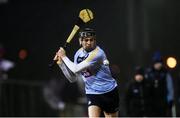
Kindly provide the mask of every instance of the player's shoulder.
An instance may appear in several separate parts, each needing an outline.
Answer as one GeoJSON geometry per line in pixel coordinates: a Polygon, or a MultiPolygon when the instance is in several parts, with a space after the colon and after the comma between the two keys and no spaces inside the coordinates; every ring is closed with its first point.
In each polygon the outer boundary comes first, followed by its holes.
{"type": "Polygon", "coordinates": [[[93,53],[96,53],[94,52],[101,54],[105,53],[104,52],[103,49],[98,46],[93,50],[93,53]]]}
{"type": "Polygon", "coordinates": [[[93,55],[96,57],[98,57],[104,55],[104,53],[102,49],[98,46],[88,54],[93,55]]]}
{"type": "Polygon", "coordinates": [[[83,48],[82,47],[78,49],[77,52],[79,52],[83,51],[83,48]]]}
{"type": "Polygon", "coordinates": [[[81,53],[83,50],[82,46],[81,48],[76,51],[75,55],[81,53]]]}
{"type": "Polygon", "coordinates": [[[97,46],[95,49],[90,52],[89,53],[88,58],[86,58],[86,61],[90,62],[93,61],[97,60],[102,59],[103,55],[102,50],[97,46]]]}

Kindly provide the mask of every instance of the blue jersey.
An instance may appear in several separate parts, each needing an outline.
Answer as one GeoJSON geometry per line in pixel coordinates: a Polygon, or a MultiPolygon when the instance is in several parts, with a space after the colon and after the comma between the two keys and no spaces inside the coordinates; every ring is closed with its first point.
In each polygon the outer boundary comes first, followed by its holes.
{"type": "Polygon", "coordinates": [[[79,64],[80,64],[85,67],[79,72],[82,74],[84,82],[85,82],[85,88],[86,94],[102,94],[108,92],[112,90],[117,86],[117,82],[116,81],[112,76],[109,68],[109,64],[107,64],[107,60],[106,56],[104,52],[101,48],[97,46],[93,51],[89,52],[87,52],[82,48],[77,51],[74,57],[74,63],[78,65],[79,64]]]}

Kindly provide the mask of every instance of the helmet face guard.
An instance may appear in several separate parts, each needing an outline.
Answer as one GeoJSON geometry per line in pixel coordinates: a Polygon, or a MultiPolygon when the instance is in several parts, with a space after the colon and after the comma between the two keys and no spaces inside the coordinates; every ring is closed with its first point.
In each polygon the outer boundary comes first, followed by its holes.
{"type": "Polygon", "coordinates": [[[95,32],[80,32],[79,36],[80,34],[80,37],[84,38],[82,37],[89,37],[90,36],[95,37],[95,35],[96,37],[95,32]]]}
{"type": "Polygon", "coordinates": [[[83,31],[79,32],[79,37],[82,38],[92,36],[90,37],[95,37],[96,35],[95,31],[94,30],[89,28],[85,28],[83,31]]]}

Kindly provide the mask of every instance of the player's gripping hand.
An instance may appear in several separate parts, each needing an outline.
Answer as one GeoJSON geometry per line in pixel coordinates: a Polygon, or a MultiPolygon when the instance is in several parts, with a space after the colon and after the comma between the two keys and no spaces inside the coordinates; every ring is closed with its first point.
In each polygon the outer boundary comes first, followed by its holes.
{"type": "Polygon", "coordinates": [[[66,52],[61,46],[57,53],[57,56],[62,58],[66,56],[66,52]]]}
{"type": "Polygon", "coordinates": [[[60,58],[57,54],[57,52],[53,60],[56,61],[57,64],[60,64],[62,61],[61,56],[60,58]]]}
{"type": "Polygon", "coordinates": [[[62,58],[61,57],[65,56],[65,51],[61,46],[60,49],[57,51],[55,56],[53,60],[58,61],[55,63],[60,64],[62,62],[62,58]]]}

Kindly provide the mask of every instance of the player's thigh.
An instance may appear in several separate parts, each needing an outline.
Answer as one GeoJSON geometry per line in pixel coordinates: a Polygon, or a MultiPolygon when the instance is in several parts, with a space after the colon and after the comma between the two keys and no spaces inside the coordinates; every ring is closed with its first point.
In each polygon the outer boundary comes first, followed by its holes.
{"type": "Polygon", "coordinates": [[[118,117],[118,110],[117,112],[111,113],[104,112],[105,117],[109,117],[107,118],[112,117],[118,117]]]}
{"type": "Polygon", "coordinates": [[[100,107],[95,105],[92,105],[88,107],[88,113],[89,117],[100,117],[101,113],[101,108],[100,107]]]}

